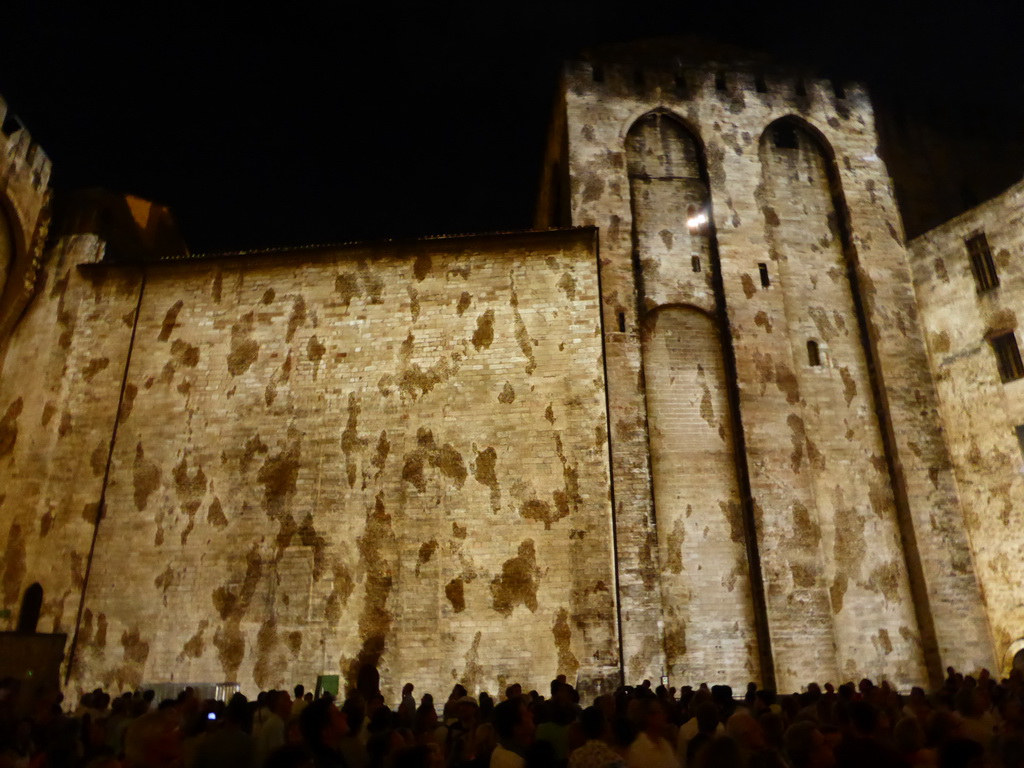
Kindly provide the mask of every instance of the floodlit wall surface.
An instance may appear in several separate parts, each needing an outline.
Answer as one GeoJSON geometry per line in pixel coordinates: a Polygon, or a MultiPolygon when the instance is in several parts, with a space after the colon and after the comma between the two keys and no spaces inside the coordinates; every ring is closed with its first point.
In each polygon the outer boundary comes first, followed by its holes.
{"type": "Polygon", "coordinates": [[[139,275],[135,272],[97,267],[81,270],[76,264],[93,261],[102,253],[103,244],[93,237],[77,237],[60,241],[49,256],[44,279],[28,311],[16,327],[0,372],[0,551],[2,555],[2,605],[11,612],[10,620],[0,620],[0,628],[14,630],[24,592],[35,581],[43,587],[44,599],[38,631],[73,635],[100,501],[138,293],[139,275]]]}
{"type": "Polygon", "coordinates": [[[1024,605],[1021,594],[1024,505],[1024,459],[1015,428],[1024,423],[1024,379],[1002,383],[990,337],[1013,332],[1019,345],[1024,342],[1018,320],[1024,313],[1024,270],[1019,259],[1024,246],[1024,185],[1018,184],[1003,194],[912,241],[914,279],[949,444],[973,547],[974,565],[983,588],[996,649],[996,662],[1006,671],[1014,654],[1024,646],[1024,605]],[[985,233],[1000,284],[992,290],[979,292],[964,239],[980,233],[985,233]]]}
{"type": "MultiPolygon", "coordinates": [[[[699,282],[677,291],[663,281],[652,291],[652,274],[673,276],[707,254],[702,241],[680,237],[679,216],[699,197],[692,182],[681,183],[675,224],[664,223],[667,207],[653,192],[670,173],[638,180],[629,160],[638,125],[656,115],[676,121],[695,136],[710,191],[709,228],[721,264],[716,266],[728,324],[723,339],[735,354],[735,387],[751,501],[743,535],[756,537],[768,630],[759,634],[781,690],[797,688],[808,681],[882,675],[902,685],[921,683],[946,663],[970,668],[991,662],[991,644],[939,417],[895,203],[884,166],[877,154],[872,112],[866,93],[856,85],[837,96],[827,81],[805,80],[721,69],[674,69],[669,56],[658,68],[632,63],[627,55],[567,67],[564,96],[573,224],[600,226],[605,323],[624,660],[627,679],[655,678],[671,666],[672,639],[662,613],[667,602],[660,574],[686,550],[655,545],[669,540],[659,512],[658,483],[649,481],[664,397],[651,396],[652,375],[641,338],[645,314],[676,303],[701,308],[710,300],[699,282]],[[763,132],[779,118],[790,118],[821,143],[818,167],[760,152],[763,132]],[[826,350],[820,370],[809,371],[808,340],[826,350]],[[834,167],[834,184],[823,178],[824,164],[834,167]],[[762,285],[760,264],[770,284],[762,285]]],[[[686,646],[740,655],[721,662],[735,671],[749,665],[750,644],[718,649],[717,634],[697,618],[686,629],[686,646]]],[[[660,151],[671,172],[674,145],[664,141],[660,151]]]]}
{"type": "MultiPolygon", "coordinates": [[[[353,675],[362,662],[378,663],[389,696],[408,680],[438,696],[457,681],[492,693],[513,680],[538,689],[559,672],[593,690],[619,669],[604,380],[593,230],[428,242],[403,247],[265,256],[249,260],[171,262],[147,268],[107,485],[105,515],[99,527],[72,674],[73,686],[132,686],[149,681],[239,681],[245,691],[314,682],[317,674],[353,675]]],[[[93,438],[110,432],[138,292],[79,325],[76,333],[122,345],[106,367],[83,359],[69,364],[68,371],[98,368],[91,383],[105,398],[94,403],[82,375],[54,377],[76,391],[73,403],[44,421],[47,393],[33,382],[44,361],[27,359],[39,347],[62,348],[44,327],[63,311],[51,301],[32,306],[42,328],[26,322],[3,381],[4,407],[21,397],[16,451],[35,452],[29,465],[16,452],[2,467],[18,483],[19,533],[3,533],[26,553],[9,597],[37,579],[45,586],[44,617],[66,631],[74,619],[73,598],[60,608],[52,602],[81,585],[81,561],[92,535],[82,505],[97,496],[93,438]],[[40,468],[83,476],[63,485],[74,501],[46,500],[28,477],[40,468]],[[105,422],[93,431],[50,436],[66,418],[105,422]],[[48,506],[60,510],[45,539],[38,520],[48,506]],[[54,558],[55,533],[67,529],[65,545],[69,557],[54,558]],[[53,570],[68,572],[53,584],[39,576],[53,570]]],[[[116,272],[82,286],[83,299],[99,305],[128,278],[116,272]]],[[[90,267],[72,272],[72,287],[94,273],[90,267]]]]}

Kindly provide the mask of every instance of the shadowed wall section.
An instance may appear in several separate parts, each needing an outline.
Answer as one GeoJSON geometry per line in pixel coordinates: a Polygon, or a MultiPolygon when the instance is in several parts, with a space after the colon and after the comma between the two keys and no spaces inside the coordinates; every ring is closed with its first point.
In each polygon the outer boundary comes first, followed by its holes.
{"type": "MultiPolygon", "coordinates": [[[[761,138],[760,149],[766,197],[773,202],[764,212],[772,257],[776,262],[802,406],[799,415],[790,415],[794,470],[809,473],[817,507],[817,520],[808,521],[823,555],[833,615],[840,673],[853,676],[865,664],[901,684],[911,684],[925,676],[917,626],[883,441],[873,399],[873,392],[845,250],[840,193],[830,181],[828,152],[819,139],[795,119],[784,119],[771,124],[761,138]]],[[[817,573],[793,573],[798,586],[813,586],[817,573]]]]}
{"type": "Polygon", "coordinates": [[[719,334],[713,319],[692,307],[667,307],[650,315],[643,347],[649,413],[654,492],[662,567],[666,653],[673,679],[718,680],[737,686],[759,675],[755,625],[734,456],[733,434],[719,334]]]}

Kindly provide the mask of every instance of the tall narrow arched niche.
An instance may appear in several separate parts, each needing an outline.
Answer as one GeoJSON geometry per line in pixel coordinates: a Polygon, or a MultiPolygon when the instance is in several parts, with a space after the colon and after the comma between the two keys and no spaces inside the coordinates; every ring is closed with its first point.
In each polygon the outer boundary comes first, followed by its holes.
{"type": "Polygon", "coordinates": [[[646,315],[643,336],[643,353],[653,485],[661,566],[666,659],[673,681],[718,680],[736,686],[760,678],[756,618],[748,563],[739,478],[735,458],[735,427],[731,412],[721,334],[715,317],[693,306],[672,305],[653,310],[646,315]]]}
{"type": "Polygon", "coordinates": [[[710,196],[706,176],[701,145],[696,136],[675,117],[665,112],[657,111],[643,116],[632,125],[626,137],[627,168],[629,176],[632,214],[634,267],[641,311],[672,303],[686,303],[708,311],[714,311],[715,300],[713,287],[710,196]]]}
{"type": "MultiPolygon", "coordinates": [[[[926,679],[885,444],[876,407],[862,312],[850,261],[852,250],[844,201],[829,145],[814,128],[796,117],[787,117],[769,125],[759,142],[763,179],[760,200],[783,301],[801,401],[789,416],[795,470],[809,475],[817,507],[817,520],[812,522],[825,565],[825,574],[793,574],[793,584],[768,585],[769,589],[789,590],[795,595],[821,587],[823,578],[830,593],[840,673],[851,677],[874,673],[904,685],[919,684],[926,679]]],[[[766,564],[766,572],[786,572],[776,564],[766,564]]]]}

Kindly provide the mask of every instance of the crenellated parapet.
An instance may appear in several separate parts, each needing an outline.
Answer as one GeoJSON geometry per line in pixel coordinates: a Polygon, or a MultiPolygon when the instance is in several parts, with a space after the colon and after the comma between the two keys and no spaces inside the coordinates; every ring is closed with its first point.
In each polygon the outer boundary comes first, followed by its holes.
{"type": "Polygon", "coordinates": [[[49,215],[51,162],[41,147],[34,143],[29,133],[0,96],[0,349],[5,342],[33,292],[42,260],[49,222],[49,215]]]}

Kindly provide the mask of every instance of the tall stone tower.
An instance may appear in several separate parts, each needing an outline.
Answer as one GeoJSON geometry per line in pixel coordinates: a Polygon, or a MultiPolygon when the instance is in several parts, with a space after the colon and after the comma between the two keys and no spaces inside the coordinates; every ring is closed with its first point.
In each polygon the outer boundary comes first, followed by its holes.
{"type": "Polygon", "coordinates": [[[969,668],[992,663],[991,641],[937,410],[901,227],[887,171],[880,157],[869,96],[860,85],[842,85],[675,43],[650,43],[594,53],[566,68],[549,147],[538,224],[598,225],[624,669],[628,680],[667,675],[676,680],[773,681],[784,691],[811,681],[881,674],[901,686],[936,680],[947,663],[969,668]]]}

